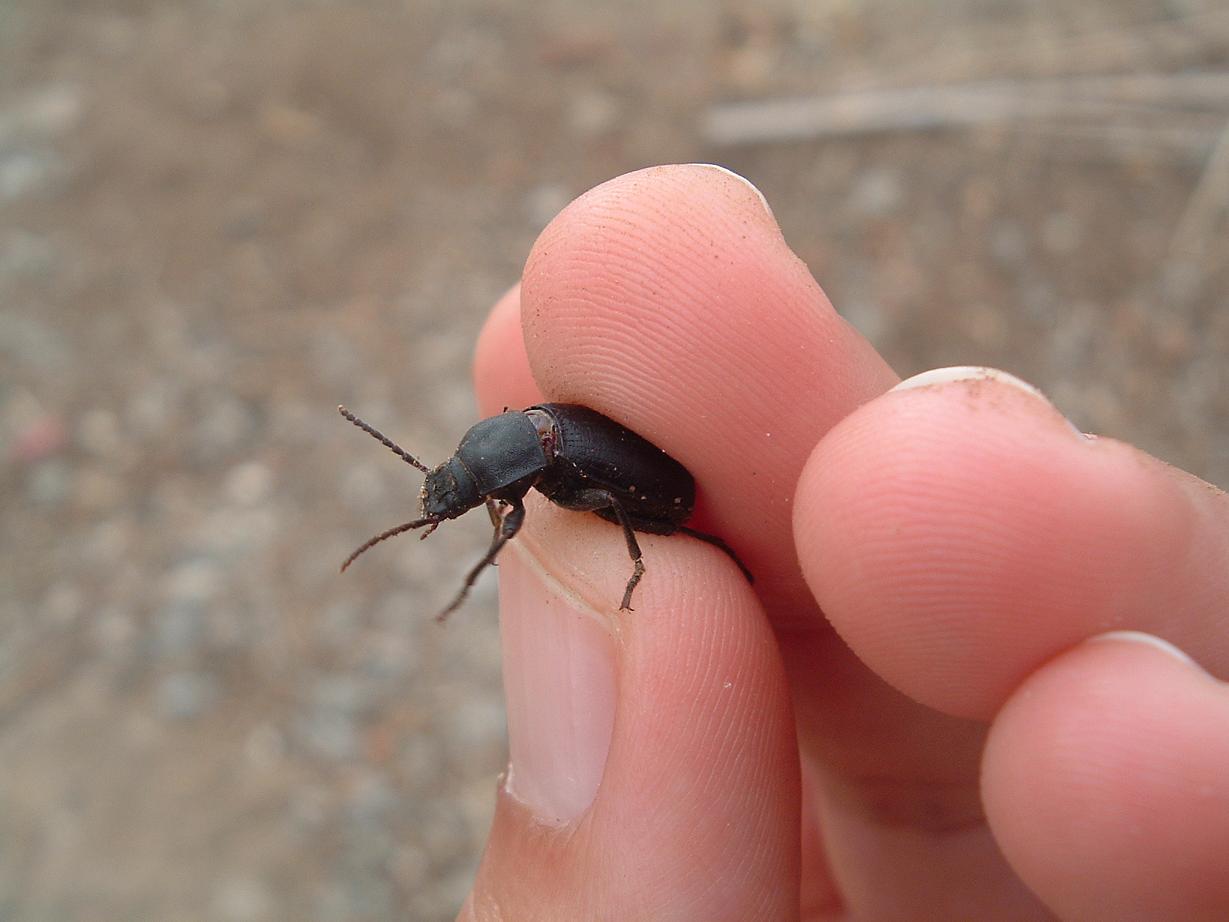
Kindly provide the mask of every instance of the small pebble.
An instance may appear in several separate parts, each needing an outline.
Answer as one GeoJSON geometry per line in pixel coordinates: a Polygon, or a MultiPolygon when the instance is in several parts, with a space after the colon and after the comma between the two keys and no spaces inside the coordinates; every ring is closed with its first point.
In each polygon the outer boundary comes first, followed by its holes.
{"type": "Polygon", "coordinates": [[[217,680],[213,675],[196,672],[177,672],[164,677],[157,688],[156,701],[159,712],[165,717],[178,720],[194,718],[200,716],[214,705],[220,696],[220,688],[217,680]]]}

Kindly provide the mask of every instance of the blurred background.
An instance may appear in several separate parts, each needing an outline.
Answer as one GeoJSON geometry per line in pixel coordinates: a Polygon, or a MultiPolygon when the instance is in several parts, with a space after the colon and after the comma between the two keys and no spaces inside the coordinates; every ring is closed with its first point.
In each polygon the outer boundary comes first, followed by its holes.
{"type": "Polygon", "coordinates": [[[472,879],[505,755],[493,577],[444,630],[430,620],[489,537],[482,515],[375,553],[341,579],[336,566],[360,540],[415,513],[419,476],[335,414],[342,401],[431,463],[444,458],[476,415],[467,372],[474,337],[491,302],[514,281],[537,233],[570,198],[617,173],[665,161],[720,161],[764,190],[788,238],[839,308],[906,375],[942,364],[996,364],[1040,385],[1081,428],[1125,439],[1223,486],[1229,485],[1229,8],[1215,0],[698,2],[179,0],[0,0],[0,920],[450,920],[472,879]]]}

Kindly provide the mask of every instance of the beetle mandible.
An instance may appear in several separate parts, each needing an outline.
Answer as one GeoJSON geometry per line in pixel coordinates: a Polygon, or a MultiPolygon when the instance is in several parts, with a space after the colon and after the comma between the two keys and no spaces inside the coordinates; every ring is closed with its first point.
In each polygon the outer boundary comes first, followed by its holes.
{"type": "Polygon", "coordinates": [[[440,622],[461,605],[475,581],[524,523],[523,497],[534,487],[562,508],[591,512],[621,526],[634,569],[625,589],[619,610],[629,610],[633,591],[646,571],[635,531],[664,535],[684,533],[713,545],[726,552],[750,582],[753,576],[725,540],[684,525],[695,507],[695,482],[685,466],[642,437],[592,409],[580,405],[546,403],[484,419],[468,429],[452,458],[431,469],[341,405],[338,412],[427,476],[420,491],[421,517],[378,534],[357,548],[340,567],[343,573],[360,554],[388,538],[425,526],[424,539],[441,524],[485,503],[495,530],[489,550],[469,572],[456,598],[436,617],[440,622]]]}

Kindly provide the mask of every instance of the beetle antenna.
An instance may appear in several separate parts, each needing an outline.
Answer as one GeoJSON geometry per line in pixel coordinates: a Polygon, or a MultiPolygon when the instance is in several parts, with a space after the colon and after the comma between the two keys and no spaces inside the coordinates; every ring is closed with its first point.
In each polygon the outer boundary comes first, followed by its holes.
{"type": "Polygon", "coordinates": [[[344,417],[356,426],[375,438],[405,461],[424,473],[430,473],[429,469],[417,459],[392,441],[382,433],[355,415],[343,406],[339,405],[338,410],[344,417]]]}
{"type": "Polygon", "coordinates": [[[344,562],[339,571],[344,573],[355,559],[375,545],[405,532],[428,524],[432,526],[428,534],[438,526],[439,522],[436,518],[424,518],[408,522],[385,531],[373,537],[357,548],[344,562]]]}

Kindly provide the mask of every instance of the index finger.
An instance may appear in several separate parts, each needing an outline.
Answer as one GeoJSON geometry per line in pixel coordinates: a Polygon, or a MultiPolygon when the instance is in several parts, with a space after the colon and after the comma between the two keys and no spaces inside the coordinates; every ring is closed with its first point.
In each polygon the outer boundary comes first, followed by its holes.
{"type": "Polygon", "coordinates": [[[527,262],[521,288],[521,314],[527,358],[537,383],[550,399],[585,404],[619,421],[667,450],[696,476],[699,494],[696,527],[719,535],[735,547],[757,577],[756,589],[777,622],[800,619],[810,625],[823,624],[800,572],[793,547],[790,500],[805,461],[823,433],[860,404],[890,388],[898,379],[871,346],[835,311],[802,262],[788,248],[762,196],[744,180],[720,168],[694,165],[653,168],[619,177],[588,192],[563,211],[540,236],[527,262]]]}

